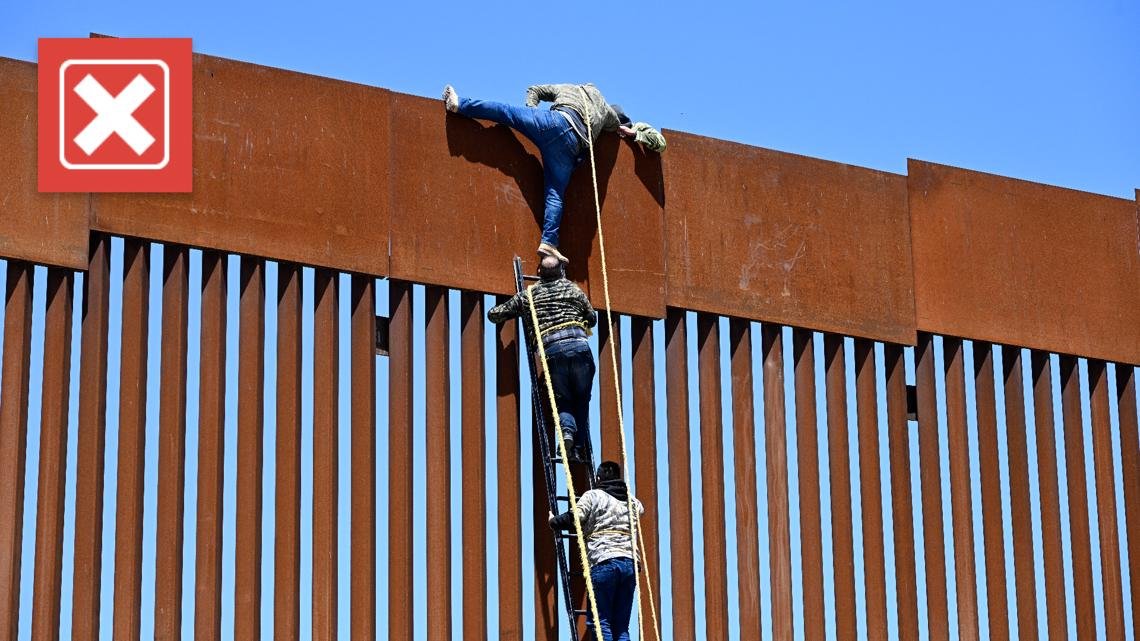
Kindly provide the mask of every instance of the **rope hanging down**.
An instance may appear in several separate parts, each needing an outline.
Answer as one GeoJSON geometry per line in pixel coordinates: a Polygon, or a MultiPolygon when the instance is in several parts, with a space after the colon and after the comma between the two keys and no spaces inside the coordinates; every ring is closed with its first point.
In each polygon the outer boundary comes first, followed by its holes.
{"type": "MultiPolygon", "coordinates": [[[[594,622],[595,636],[600,637],[601,631],[600,621],[589,563],[586,544],[577,510],[577,497],[568,463],[569,459],[564,441],[561,437],[562,429],[553,386],[549,373],[546,355],[533,298],[532,290],[536,285],[531,285],[526,290],[529,311],[535,339],[537,345],[555,429],[556,438],[563,463],[571,512],[582,565],[584,569],[589,606],[594,622]]],[[[548,435],[542,435],[543,439],[548,435]]]]}
{"type": "MultiPolygon", "coordinates": [[[[603,282],[603,288],[607,326],[611,343],[610,349],[616,399],[623,472],[628,487],[631,479],[628,461],[621,394],[621,382],[617,361],[617,350],[614,344],[615,336],[612,320],[611,306],[608,281],[608,270],[606,257],[592,133],[591,110],[587,107],[584,114],[587,127],[587,140],[589,148],[592,180],[603,282]]],[[[629,515],[630,541],[636,567],[639,557],[645,574],[655,638],[660,641],[660,635],[648,566],[643,547],[637,544],[640,538],[639,516],[634,509],[632,491],[627,493],[627,507],[629,515]]],[[[635,589],[634,594],[638,607],[639,638],[643,638],[641,601],[637,594],[640,588],[640,576],[635,566],[635,589]]],[[[586,105],[592,104],[583,86],[578,86],[586,105]]]]}

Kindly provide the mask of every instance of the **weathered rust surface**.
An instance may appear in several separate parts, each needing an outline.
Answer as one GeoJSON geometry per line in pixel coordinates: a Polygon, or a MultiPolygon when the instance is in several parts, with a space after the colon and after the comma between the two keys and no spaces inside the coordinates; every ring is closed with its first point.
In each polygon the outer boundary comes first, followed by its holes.
{"type": "Polygon", "coordinates": [[[849,438],[849,428],[846,397],[844,337],[828,333],[824,338],[824,357],[829,460],[829,485],[830,489],[834,578],[836,637],[847,639],[856,638],[858,634],[854,555],[849,438]]]}
{"type": "Polygon", "coordinates": [[[924,534],[924,563],[926,578],[926,599],[930,641],[948,641],[950,637],[946,561],[944,553],[942,495],[943,483],[940,474],[940,451],[933,337],[925,333],[919,335],[919,344],[915,351],[915,365],[920,478],[921,484],[922,525],[924,534]]]}
{"type": "MultiPolygon", "coordinates": [[[[509,128],[445,113],[441,101],[392,93],[391,113],[392,221],[392,274],[395,278],[499,294],[515,293],[509,265],[514,255],[522,256],[527,273],[533,273],[543,210],[543,184],[540,157],[533,143],[509,128]]],[[[664,317],[664,272],[660,159],[657,155],[641,151],[607,133],[597,143],[599,194],[602,204],[612,302],[616,311],[658,318],[664,317]]],[[[597,307],[603,300],[597,229],[588,158],[579,166],[567,191],[560,248],[570,259],[568,276],[583,285],[597,307]]]]}
{"type": "Polygon", "coordinates": [[[905,369],[902,346],[889,344],[884,346],[884,361],[886,376],[886,403],[889,443],[889,456],[892,512],[894,529],[896,600],[892,605],[898,617],[899,637],[905,639],[919,638],[919,626],[914,523],[911,491],[910,440],[907,412],[905,369]]]}
{"type": "Polygon", "coordinates": [[[798,492],[800,517],[801,561],[804,607],[804,638],[817,639],[825,637],[826,615],[824,588],[822,526],[817,412],[816,407],[814,353],[813,332],[796,328],[793,332],[793,348],[798,477],[798,492]]]}
{"type": "MultiPolygon", "coordinates": [[[[522,600],[523,580],[521,551],[522,547],[521,447],[520,438],[521,419],[520,412],[518,323],[508,322],[496,328],[495,349],[496,421],[498,456],[498,586],[500,639],[521,639],[523,635],[523,605],[522,600]]],[[[506,298],[499,297],[495,304],[505,303],[506,298]]]]}
{"type": "Polygon", "coordinates": [[[377,468],[376,464],[377,432],[376,407],[375,306],[375,278],[354,274],[351,280],[350,302],[351,448],[351,476],[350,557],[351,561],[349,606],[351,639],[370,641],[377,636],[376,577],[377,507],[376,484],[377,468]]]}
{"type": "MultiPolygon", "coordinates": [[[[110,238],[100,234],[91,236],[88,268],[84,278],[84,299],[82,315],[78,423],[76,458],[74,565],[72,596],[72,638],[77,641],[99,637],[102,562],[107,390],[107,376],[110,282],[110,238]]],[[[8,469],[10,463],[6,460],[2,469],[8,469]]],[[[9,275],[15,267],[10,264],[9,275]]],[[[17,519],[8,522],[21,522],[17,519]]]]}
{"type": "MultiPolygon", "coordinates": [[[[1045,613],[1049,638],[1063,638],[1067,635],[1066,606],[1066,595],[1064,581],[1064,569],[1059,491],[1059,479],[1053,409],[1050,356],[1040,351],[1031,351],[1031,370],[1033,378],[1034,418],[1036,433],[1037,474],[1040,491],[1042,545],[1046,602],[1045,613]]],[[[1122,430],[1122,449],[1125,438],[1122,430]]],[[[1127,493],[1128,487],[1126,478],[1125,489],[1127,493]]]]}
{"type": "MultiPolygon", "coordinates": [[[[159,448],[158,483],[159,497],[157,506],[154,635],[155,639],[170,640],[180,638],[182,627],[182,594],[186,435],[188,316],[189,284],[189,251],[184,247],[168,246],[164,249],[161,332],[162,336],[159,411],[159,448]]],[[[289,511],[279,504],[278,514],[289,511]]]]}
{"type": "MultiPolygon", "coordinates": [[[[7,267],[5,289],[4,349],[0,365],[0,476],[0,523],[23,524],[23,519],[31,346],[34,265],[9,260],[7,267]]],[[[0,528],[0,639],[10,641],[18,638],[19,622],[23,528],[19,524],[0,528]]],[[[76,564],[86,559],[77,555],[76,564]]]]}
{"type": "Polygon", "coordinates": [[[758,631],[761,627],[761,603],[759,547],[760,534],[758,521],[756,456],[752,337],[751,324],[746,320],[730,318],[728,350],[731,356],[731,389],[732,397],[734,478],[736,491],[735,512],[737,536],[739,623],[741,631],[758,631]]]}
{"type": "Polygon", "coordinates": [[[1069,521],[1074,598],[1078,638],[1098,638],[1093,585],[1093,569],[1091,553],[1090,517],[1085,464],[1085,436],[1082,421],[1082,402],[1077,359],[1069,356],[1061,356],[1059,363],[1059,374],[1062,397],[1063,430],[1068,489],[1069,521]]]}
{"type": "Polygon", "coordinates": [[[37,186],[37,72],[35,64],[0,57],[0,140],[4,141],[4,161],[0,163],[0,220],[4,221],[0,234],[0,256],[77,269],[86,269],[88,244],[88,194],[39,194],[37,186]]]}
{"type": "Polygon", "coordinates": [[[672,628],[674,638],[680,641],[692,641],[696,640],[693,553],[693,506],[691,480],[688,365],[686,347],[686,313],[682,310],[670,309],[665,324],[667,418],[670,519],[672,597],[672,628]]]}
{"type": "MultiPolygon", "coordinates": [[[[339,403],[339,275],[329,270],[319,269],[314,273],[313,298],[313,371],[323,373],[313,377],[313,438],[312,595],[312,640],[317,641],[335,641],[337,634],[338,597],[339,533],[339,403]]],[[[394,492],[391,496],[390,523],[398,523],[397,512],[407,507],[398,504],[400,495],[394,492]]],[[[399,534],[396,528],[390,531],[391,549],[399,549],[395,543],[399,534]]],[[[407,431],[399,428],[391,430],[393,434],[407,431]]],[[[390,370],[395,375],[397,365],[390,370]]]]}
{"type": "Polygon", "coordinates": [[[71,358],[72,298],[73,271],[53,267],[46,272],[46,307],[44,313],[43,380],[42,385],[38,471],[38,493],[34,547],[35,551],[33,573],[31,639],[57,639],[60,621],[66,486],[71,358]]]}
{"type": "Polygon", "coordinates": [[[1140,260],[1136,203],[1132,201],[1007,178],[914,160],[908,161],[908,183],[915,266],[915,291],[918,326],[925,331],[1095,358],[1140,364],[1140,260]]]}
{"type": "Polygon", "coordinates": [[[648,318],[632,317],[631,323],[632,378],[633,382],[633,449],[636,468],[634,472],[634,493],[648,509],[638,520],[647,569],[643,568],[643,578],[648,572],[648,581],[642,580],[639,593],[641,612],[648,621],[642,623],[647,635],[653,624],[660,630],[664,615],[661,609],[661,592],[665,585],[661,582],[658,526],[661,518],[658,500],[658,464],[654,344],[654,323],[648,318]],[[657,618],[656,622],[651,619],[655,610],[657,618]]]}
{"type": "Polygon", "coordinates": [[[700,423],[702,505],[706,634],[708,638],[723,639],[728,637],[728,606],[724,471],[722,383],[721,379],[719,319],[715,315],[697,314],[698,379],[700,423]]]}
{"type": "Polygon", "coordinates": [[[951,504],[956,590],[957,619],[960,639],[978,641],[980,634],[974,540],[974,518],[972,498],[964,359],[965,355],[963,343],[957,339],[945,339],[943,343],[947,431],[948,439],[951,504]]]}
{"type": "Polygon", "coordinates": [[[669,305],[905,344],[915,343],[913,288],[905,178],[898,175],[682,133],[668,131],[669,147],[663,158],[666,191],[667,301],[669,305]]]}
{"type": "Polygon", "coordinates": [[[854,344],[854,368],[856,375],[857,423],[859,448],[864,564],[868,638],[887,638],[887,618],[886,575],[882,485],[879,465],[868,463],[881,461],[880,431],[878,422],[874,344],[866,340],[856,340],[854,344]]]}
{"type": "MultiPolygon", "coordinates": [[[[486,473],[486,413],[485,400],[486,382],[484,346],[484,307],[482,294],[464,292],[460,301],[461,360],[461,391],[460,395],[462,454],[462,515],[485,515],[487,510],[486,473]]],[[[486,519],[477,517],[462,520],[462,581],[463,639],[474,640],[487,640],[487,534],[486,519]]]]}
{"type": "Polygon", "coordinates": [[[1102,606],[1104,611],[1105,637],[1115,639],[1125,638],[1125,605],[1122,585],[1113,451],[1109,405],[1109,384],[1106,362],[1090,359],[1087,364],[1095,481],[1101,566],[1102,606]]]}
{"type": "MultiPolygon", "coordinates": [[[[987,343],[973,342],[975,399],[977,419],[979,471],[982,502],[982,523],[985,566],[985,578],[988,586],[1006,585],[1006,572],[1004,538],[1005,526],[1002,515],[1003,492],[1000,482],[1000,465],[994,379],[993,346],[987,343]]],[[[1007,594],[1005,590],[988,589],[989,634],[991,639],[1010,639],[1007,594]]]]}
{"type": "MultiPolygon", "coordinates": [[[[299,265],[282,263],[278,266],[277,323],[276,456],[274,581],[274,640],[294,640],[300,639],[301,529],[302,369],[302,271],[299,265]]],[[[328,375],[328,370],[321,370],[320,377],[328,375]]]]}
{"type": "MultiPolygon", "coordinates": [[[[388,366],[389,384],[389,422],[388,437],[389,459],[389,504],[388,551],[389,557],[388,638],[394,641],[411,641],[414,637],[414,608],[412,591],[405,588],[414,581],[413,555],[416,549],[413,532],[414,501],[413,482],[415,470],[413,455],[413,365],[412,339],[414,323],[413,316],[412,284],[401,281],[391,281],[389,285],[390,353],[388,366]]],[[[336,609],[334,604],[330,611],[332,628],[335,632],[336,609]]],[[[336,566],[330,568],[332,582],[335,586],[336,566]]],[[[335,332],[335,326],[330,326],[328,331],[335,332]]]]}
{"type": "Polygon", "coordinates": [[[266,292],[265,261],[242,256],[239,281],[239,333],[237,450],[235,551],[234,590],[234,637],[260,641],[260,612],[262,605],[262,559],[264,431],[265,296],[266,292]]]}
{"type": "Polygon", "coordinates": [[[427,556],[433,560],[428,569],[427,590],[432,599],[432,607],[428,608],[427,625],[427,638],[431,641],[451,640],[452,623],[451,530],[451,486],[450,407],[451,403],[450,384],[449,293],[445,288],[427,287],[425,291],[425,397],[431,401],[426,403],[426,451],[431,453],[426,462],[427,503],[425,507],[427,528],[427,556]]]}
{"type": "Polygon", "coordinates": [[[388,91],[381,89],[203,55],[194,55],[194,192],[186,194],[101,194],[92,197],[92,226],[104,231],[375,275],[387,275],[388,201],[388,91]]]}
{"type": "Polygon", "coordinates": [[[195,584],[195,638],[204,641],[217,641],[221,639],[221,597],[225,440],[225,398],[227,294],[226,289],[226,257],[217,252],[203,252],[201,262],[201,339],[199,379],[199,414],[197,450],[198,468],[197,534],[195,584]]]}
{"type": "Polygon", "coordinates": [[[789,476],[787,454],[787,428],[785,400],[784,354],[781,327],[766,323],[762,325],[763,391],[765,421],[766,475],[769,529],[769,551],[772,592],[772,613],[773,639],[792,639],[794,627],[794,615],[792,597],[792,563],[791,558],[789,476]]]}
{"type": "MultiPolygon", "coordinates": [[[[138,638],[140,634],[140,614],[146,432],[147,382],[150,263],[147,244],[137,240],[126,240],[123,249],[121,362],[120,369],[118,454],[114,583],[113,633],[116,638],[138,638]]],[[[253,514],[251,510],[245,509],[239,500],[239,514],[253,514]]]]}
{"type": "MultiPolygon", "coordinates": [[[[1116,365],[1117,401],[1118,399],[1123,486],[1124,490],[1125,518],[1124,526],[1127,534],[1127,551],[1129,562],[1129,577],[1131,594],[1135,595],[1140,594],[1140,434],[1138,430],[1137,412],[1136,377],[1132,367],[1116,365]]],[[[1138,600],[1133,596],[1133,615],[1132,619],[1134,636],[1140,632],[1140,622],[1135,615],[1135,604],[1138,600]]]]}
{"type": "Polygon", "coordinates": [[[1030,479],[1029,456],[1022,367],[1021,348],[1005,346],[1001,348],[1003,363],[1002,371],[1004,384],[1009,496],[1014,558],[1014,578],[1016,589],[1017,619],[1020,638],[1037,638],[1037,625],[1038,620],[1034,546],[1032,532],[1032,507],[1030,491],[1030,479]]]}

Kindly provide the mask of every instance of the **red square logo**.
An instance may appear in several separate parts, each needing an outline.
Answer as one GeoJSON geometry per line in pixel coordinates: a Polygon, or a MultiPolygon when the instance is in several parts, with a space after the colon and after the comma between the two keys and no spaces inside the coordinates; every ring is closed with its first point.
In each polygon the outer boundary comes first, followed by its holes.
{"type": "Polygon", "coordinates": [[[40,192],[189,192],[192,188],[192,46],[189,38],[151,39],[87,38],[65,39],[43,38],[39,39],[38,83],[38,188],[40,192]]]}

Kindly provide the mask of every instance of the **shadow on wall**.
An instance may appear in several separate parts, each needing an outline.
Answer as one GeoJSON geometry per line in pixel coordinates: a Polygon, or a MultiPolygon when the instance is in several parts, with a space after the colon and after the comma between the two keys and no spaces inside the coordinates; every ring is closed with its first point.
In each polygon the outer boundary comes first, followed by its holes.
{"type": "MultiPolygon", "coordinates": [[[[545,204],[542,164],[536,152],[521,142],[521,134],[504,125],[492,124],[452,114],[444,114],[449,154],[491,167],[514,180],[533,217],[536,245],[541,230],[545,204]]],[[[597,229],[588,150],[583,157],[566,191],[560,249],[572,259],[566,275],[572,280],[585,281],[597,229]]],[[[633,170],[642,187],[649,192],[660,207],[664,206],[663,176],[660,154],[646,150],[633,141],[623,141],[615,134],[607,132],[601,135],[594,145],[599,202],[604,213],[611,178],[618,163],[619,144],[629,145],[634,159],[633,170]]]]}

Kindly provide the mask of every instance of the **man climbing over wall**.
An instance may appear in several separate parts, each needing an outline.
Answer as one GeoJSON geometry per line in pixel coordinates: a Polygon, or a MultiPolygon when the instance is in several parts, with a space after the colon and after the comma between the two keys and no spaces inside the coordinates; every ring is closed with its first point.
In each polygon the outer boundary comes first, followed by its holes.
{"type": "Polygon", "coordinates": [[[595,144],[602,131],[616,131],[624,138],[631,138],[652,151],[662,152],[666,145],[664,137],[649,125],[641,122],[633,123],[619,105],[610,105],[594,85],[552,84],[528,87],[525,107],[459,97],[451,84],[444,87],[443,100],[448,111],[472,118],[489,120],[512,127],[530,139],[540,149],[544,174],[545,206],[543,229],[538,250],[540,256],[553,256],[564,263],[569,261],[558,249],[564,194],[573,172],[589,152],[588,130],[595,144]],[[552,104],[549,110],[537,109],[538,105],[545,101],[552,104]]]}
{"type": "MultiPolygon", "coordinates": [[[[577,503],[577,516],[587,543],[587,554],[601,629],[600,638],[604,641],[629,641],[629,625],[634,598],[636,566],[629,524],[628,486],[621,477],[621,467],[614,461],[604,461],[597,469],[594,488],[582,494],[577,503]]],[[[548,524],[555,530],[574,530],[573,516],[569,511],[560,515],[548,514],[548,524]]],[[[639,517],[645,512],[642,504],[635,498],[631,501],[639,517]]]]}
{"type": "MultiPolygon", "coordinates": [[[[546,358],[566,448],[571,460],[584,460],[584,444],[589,440],[588,417],[595,363],[587,341],[588,330],[597,324],[597,315],[586,296],[576,285],[564,276],[563,263],[553,256],[544,256],[539,265],[540,281],[531,289],[541,337],[545,350],[546,358]]],[[[520,292],[504,303],[489,310],[487,316],[490,321],[497,324],[522,316],[529,318],[529,305],[526,292],[520,292]]]]}

